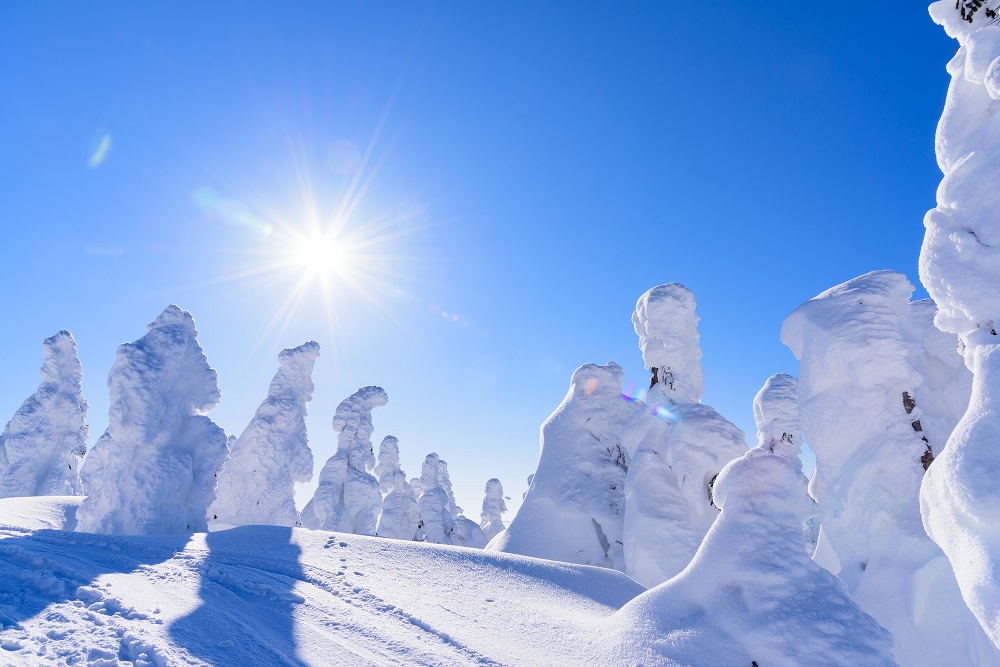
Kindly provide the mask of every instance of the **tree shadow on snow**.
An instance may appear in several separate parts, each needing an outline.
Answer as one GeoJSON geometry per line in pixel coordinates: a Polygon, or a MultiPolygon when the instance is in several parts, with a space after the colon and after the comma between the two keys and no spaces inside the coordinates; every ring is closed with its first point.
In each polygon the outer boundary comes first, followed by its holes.
{"type": "Polygon", "coordinates": [[[54,603],[71,602],[99,614],[136,618],[143,616],[138,612],[128,608],[105,587],[95,584],[97,578],[106,574],[131,573],[145,566],[162,563],[184,549],[191,535],[149,536],[128,536],[102,535],[51,529],[23,530],[6,526],[2,530],[0,542],[0,630],[19,629],[21,623],[37,616],[54,603]]]}
{"type": "Polygon", "coordinates": [[[201,563],[200,606],[190,614],[177,620],[170,628],[170,634],[176,643],[198,658],[214,666],[281,665],[304,665],[297,652],[292,611],[304,600],[292,590],[295,584],[305,578],[299,559],[302,549],[291,542],[292,528],[269,526],[246,526],[207,534],[206,541],[210,551],[201,563]]]}

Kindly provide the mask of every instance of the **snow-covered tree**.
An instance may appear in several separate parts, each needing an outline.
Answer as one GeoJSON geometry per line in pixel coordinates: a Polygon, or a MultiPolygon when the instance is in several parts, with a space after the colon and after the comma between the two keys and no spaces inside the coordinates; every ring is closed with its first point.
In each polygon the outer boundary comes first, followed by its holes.
{"type": "Polygon", "coordinates": [[[622,425],[632,410],[631,404],[621,399],[623,370],[612,361],[605,365],[585,364],[573,373],[568,393],[560,405],[541,427],[541,451],[538,465],[524,502],[508,527],[490,542],[488,549],[575,563],[596,565],[623,569],[622,530],[625,505],[624,487],[628,458],[621,445],[622,425]]]}
{"type": "Polygon", "coordinates": [[[447,509],[454,519],[455,528],[451,535],[451,543],[457,546],[463,546],[469,548],[484,548],[489,541],[478,523],[464,516],[464,510],[457,505],[446,461],[439,459],[439,472],[438,481],[441,487],[445,492],[447,499],[447,509]]]}
{"type": "Polygon", "coordinates": [[[320,350],[318,343],[311,341],[294,348],[285,349],[278,355],[279,369],[270,384],[267,395],[249,424],[230,449],[230,453],[219,474],[216,500],[210,511],[212,518],[222,524],[295,526],[301,523],[295,504],[295,484],[308,482],[313,476],[313,456],[308,444],[305,417],[314,389],[311,376],[320,350]]]}
{"type": "Polygon", "coordinates": [[[388,398],[382,387],[368,386],[359,389],[338,406],[333,419],[333,429],[338,435],[338,449],[326,463],[320,474],[319,485],[312,499],[302,511],[302,523],[308,528],[369,535],[375,535],[382,501],[379,482],[369,471],[375,467],[376,463],[370,439],[373,431],[372,412],[374,408],[386,405],[388,398]]]}
{"type": "Polygon", "coordinates": [[[798,413],[798,380],[793,376],[783,373],[770,376],[753,400],[753,411],[758,433],[759,447],[765,447],[771,452],[785,457],[801,469],[801,429],[798,413]]]}
{"type": "Polygon", "coordinates": [[[439,457],[435,452],[426,456],[423,463],[419,484],[421,491],[418,501],[420,516],[420,521],[417,533],[417,540],[438,544],[452,544],[452,537],[455,531],[455,518],[449,507],[449,496],[441,481],[442,465],[439,457]]]}
{"type": "Polygon", "coordinates": [[[199,345],[193,316],[171,304],[147,328],[147,333],[137,341],[119,346],[108,380],[110,394],[109,427],[83,465],[88,495],[79,507],[77,531],[122,534],[163,534],[207,531],[207,509],[214,500],[216,476],[228,453],[226,433],[204,414],[215,408],[220,398],[217,375],[199,345]]]}
{"type": "Polygon", "coordinates": [[[624,541],[625,573],[646,586],[654,586],[677,574],[686,566],[719,513],[712,496],[715,478],[727,463],[747,451],[744,433],[709,406],[699,403],[704,389],[695,299],[690,290],[676,282],[652,288],[639,298],[632,319],[646,366],[652,372],[651,384],[644,407],[634,412],[623,429],[622,442],[631,459],[625,486],[624,541]]]}
{"type": "Polygon", "coordinates": [[[950,559],[966,602],[996,646],[1000,646],[1000,447],[1000,414],[995,407],[1000,398],[1000,288],[1000,219],[997,215],[995,178],[1000,162],[1000,118],[995,113],[1000,95],[1000,30],[987,15],[976,14],[974,22],[965,10],[970,4],[990,7],[991,3],[963,2],[961,8],[946,0],[932,3],[931,15],[960,45],[947,68],[952,78],[935,141],[938,165],[945,174],[937,192],[937,206],[927,213],[919,266],[921,280],[940,309],[934,323],[941,329],[960,336],[966,364],[975,376],[969,408],[924,477],[920,498],[924,527],[950,559]]]}
{"type": "Polygon", "coordinates": [[[753,665],[791,667],[814,664],[836,667],[885,667],[893,664],[891,635],[853,602],[842,582],[811,560],[802,538],[802,526],[816,508],[808,494],[800,463],[781,454],[784,448],[771,449],[768,433],[762,433],[761,444],[726,466],[715,483],[715,500],[721,511],[689,565],[677,576],[630,601],[610,621],[618,629],[631,663],[646,664],[672,663],[677,654],[697,656],[697,665],[753,665]],[[649,637],[650,641],[637,642],[635,637],[649,637]]]}
{"type": "Polygon", "coordinates": [[[859,605],[896,636],[896,656],[905,664],[951,664],[966,659],[975,664],[1000,662],[964,605],[948,561],[922,530],[918,496],[922,478],[959,418],[969,394],[969,376],[956,349],[956,338],[933,328],[934,305],[931,301],[908,302],[914,288],[902,273],[877,270],[826,291],[797,308],[784,322],[780,337],[799,359],[798,404],[803,436],[816,457],[816,469],[809,487],[820,508],[820,530],[814,559],[844,580],[859,605]]]}
{"type": "Polygon", "coordinates": [[[499,479],[492,478],[487,481],[485,489],[485,495],[482,505],[481,520],[480,525],[488,541],[491,540],[505,528],[501,515],[507,511],[503,488],[499,479]]]}
{"type": "Polygon", "coordinates": [[[417,498],[411,485],[407,483],[405,473],[400,469],[398,439],[392,436],[386,436],[380,444],[378,458],[379,462],[374,471],[379,480],[382,492],[386,494],[383,498],[376,534],[381,537],[405,540],[414,540],[420,523],[420,516],[417,498]]]}
{"type": "Polygon", "coordinates": [[[86,419],[88,406],[82,391],[82,367],[78,357],[76,343],[70,331],[61,331],[43,341],[44,361],[39,373],[42,381],[35,393],[24,401],[0,435],[0,497],[52,495],[82,495],[79,473],[80,458],[85,455],[88,430],[86,419]]]}

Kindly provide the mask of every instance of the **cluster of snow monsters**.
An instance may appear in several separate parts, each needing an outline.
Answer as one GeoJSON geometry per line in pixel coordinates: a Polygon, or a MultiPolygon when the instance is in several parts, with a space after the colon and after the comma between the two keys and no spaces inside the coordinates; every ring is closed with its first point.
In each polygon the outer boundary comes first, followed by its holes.
{"type": "Polygon", "coordinates": [[[294,526],[481,548],[504,527],[501,516],[506,509],[499,479],[488,480],[481,525],[465,517],[455,501],[446,462],[430,454],[420,479],[409,482],[400,467],[398,439],[388,436],[382,441],[377,467],[371,445],[372,409],[387,404],[386,391],[375,386],[361,388],[338,406],[333,421],[339,447],[321,471],[319,489],[300,515],[294,503],[294,485],[312,480],[314,461],[307,439],[305,416],[314,388],[311,377],[320,349],[313,340],[278,354],[279,367],[264,399],[240,437],[229,436],[206,415],[220,402],[217,377],[200,346],[192,315],[171,304],[147,329],[147,334],[135,342],[121,345],[108,379],[110,395],[109,426],[80,467],[80,458],[87,454],[87,404],[82,391],[82,370],[73,336],[64,330],[43,342],[45,356],[39,389],[23,403],[0,436],[0,497],[51,495],[85,495],[76,514],[78,531],[113,534],[163,534],[206,531],[209,526],[265,525],[294,526]]]}

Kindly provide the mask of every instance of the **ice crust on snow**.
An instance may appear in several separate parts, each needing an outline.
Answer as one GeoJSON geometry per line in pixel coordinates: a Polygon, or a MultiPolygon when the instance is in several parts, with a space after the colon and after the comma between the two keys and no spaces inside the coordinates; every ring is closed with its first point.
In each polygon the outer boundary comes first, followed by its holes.
{"type": "Polygon", "coordinates": [[[654,287],[640,297],[632,318],[647,367],[657,368],[644,405],[632,413],[623,428],[622,443],[630,459],[625,486],[623,545],[625,573],[646,586],[655,586],[678,574],[690,561],[719,512],[712,502],[712,483],[726,464],[747,451],[744,433],[709,406],[700,403],[703,386],[695,297],[685,286],[673,283],[654,287]]]}
{"type": "Polygon", "coordinates": [[[110,400],[108,429],[95,445],[82,470],[88,495],[79,508],[77,529],[85,532],[127,534],[163,534],[206,531],[206,511],[215,498],[216,476],[228,452],[227,437],[223,430],[204,414],[215,408],[220,398],[216,371],[212,369],[199,343],[192,315],[171,304],[147,328],[147,334],[133,343],[121,344],[108,378],[110,400]]]}
{"type": "Polygon", "coordinates": [[[858,604],[896,637],[896,657],[904,664],[951,664],[961,656],[974,664],[987,655],[987,663],[1000,664],[1000,655],[993,655],[988,641],[972,623],[946,560],[922,529],[918,496],[925,468],[942,447],[968,400],[970,376],[957,349],[957,338],[933,327],[934,304],[928,301],[909,302],[913,287],[904,275],[890,271],[877,271],[855,278],[818,295],[795,310],[784,322],[780,337],[800,360],[798,401],[803,435],[816,457],[816,469],[809,492],[819,502],[821,528],[815,558],[845,581],[858,604]]]}
{"type": "Polygon", "coordinates": [[[524,501],[508,527],[490,542],[487,549],[569,562],[623,569],[622,536],[625,504],[624,487],[628,459],[621,445],[621,427],[633,408],[621,396],[623,370],[610,361],[607,365],[585,364],[573,373],[568,393],[560,405],[541,427],[541,451],[537,468],[524,501]]]}
{"type": "Polygon", "coordinates": [[[302,512],[302,524],[308,528],[371,535],[375,534],[382,501],[379,482],[369,471],[375,467],[376,463],[370,439],[374,429],[372,418],[373,409],[387,404],[389,398],[383,388],[376,386],[367,386],[361,388],[338,405],[333,420],[333,429],[338,435],[338,450],[328,460],[321,471],[317,491],[302,512]]]}
{"type": "Polygon", "coordinates": [[[663,384],[669,398],[681,403],[695,403],[701,400],[704,390],[704,383],[701,361],[702,354],[697,327],[699,318],[695,312],[695,297],[688,288],[678,283],[670,283],[651,288],[639,298],[632,319],[635,330],[640,339],[640,346],[646,369],[657,369],[657,376],[663,384]]]}
{"type": "Polygon", "coordinates": [[[219,474],[216,500],[210,511],[214,520],[227,525],[268,525],[287,526],[300,525],[300,518],[294,502],[294,484],[308,482],[313,476],[313,456],[308,444],[305,417],[314,389],[311,376],[320,350],[318,343],[311,341],[297,347],[284,349],[278,356],[279,368],[270,384],[267,395],[247,427],[230,448],[230,453],[219,474]]]}
{"type": "Polygon", "coordinates": [[[480,525],[488,542],[506,528],[501,517],[507,510],[502,484],[498,478],[492,478],[487,481],[485,489],[485,496],[482,504],[481,519],[480,525]]]}
{"type": "Polygon", "coordinates": [[[75,340],[69,331],[61,331],[43,341],[44,361],[39,372],[42,381],[35,392],[23,402],[0,435],[0,497],[82,495],[82,487],[79,475],[80,459],[87,453],[86,442],[89,431],[86,420],[88,406],[82,391],[83,374],[75,340]]]}

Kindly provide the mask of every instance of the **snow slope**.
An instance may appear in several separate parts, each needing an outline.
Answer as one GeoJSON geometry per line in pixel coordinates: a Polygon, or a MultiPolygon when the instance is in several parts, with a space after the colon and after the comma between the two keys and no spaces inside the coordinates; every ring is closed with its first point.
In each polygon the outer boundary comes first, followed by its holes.
{"type": "Polygon", "coordinates": [[[71,523],[77,497],[0,500],[0,664],[212,665],[602,665],[617,659],[608,652],[616,642],[607,626],[610,615],[644,589],[616,571],[461,548],[283,527],[248,526],[206,534],[159,536],[107,536],[55,530],[61,518],[71,523]]]}

